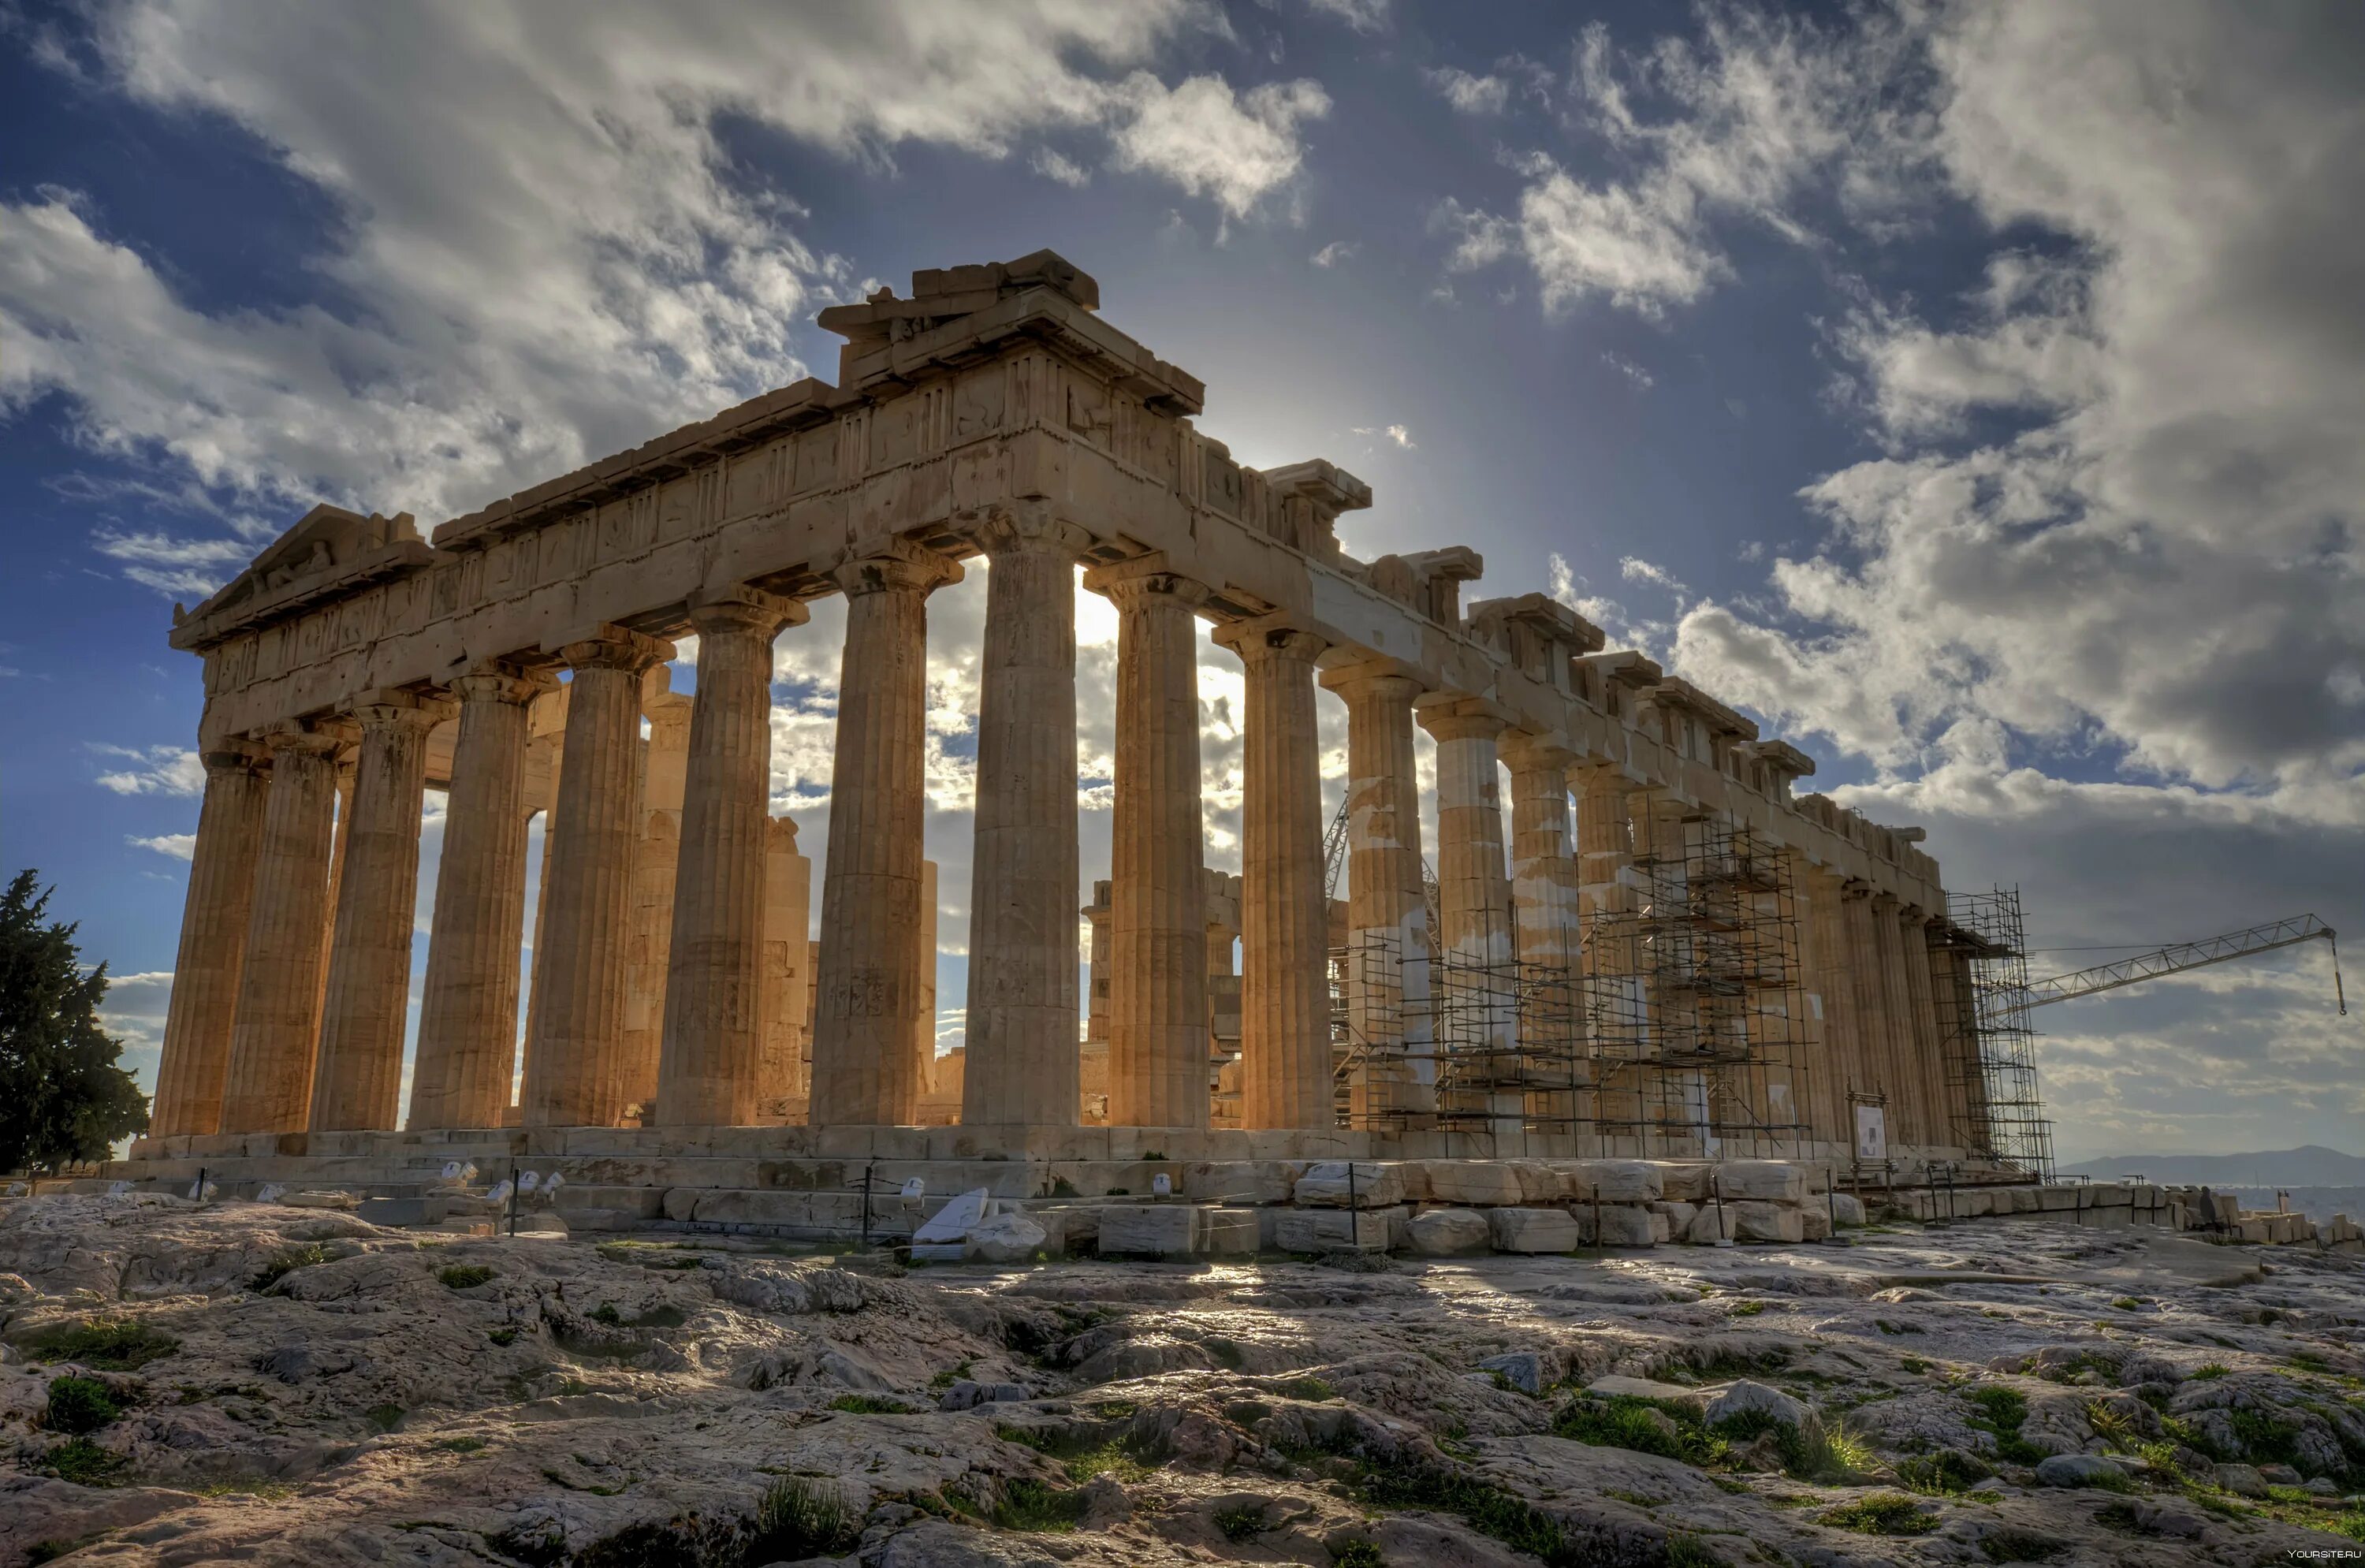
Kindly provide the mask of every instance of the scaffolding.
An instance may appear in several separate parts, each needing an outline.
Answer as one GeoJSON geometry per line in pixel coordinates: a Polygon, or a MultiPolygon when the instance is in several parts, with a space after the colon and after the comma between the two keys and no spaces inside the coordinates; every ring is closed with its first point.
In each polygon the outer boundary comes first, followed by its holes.
{"type": "Polygon", "coordinates": [[[2055,1176],[2051,1123],[2044,1111],[2035,1063],[2023,908],[2018,890],[1998,887],[1986,893],[1948,893],[1946,922],[1930,928],[1935,971],[1952,981],[1935,988],[1943,1055],[1962,1141],[1973,1153],[2017,1167],[2044,1182],[2055,1176]]]}
{"type": "Polygon", "coordinates": [[[1788,857],[1764,835],[1708,813],[1654,818],[1647,849],[1635,856],[1628,907],[1597,912],[1588,923],[1582,1013],[1597,1103],[1592,1121],[1606,1146],[1638,1156],[1796,1157],[1805,1132],[1810,1025],[1799,952],[1799,907],[1788,857]]]}

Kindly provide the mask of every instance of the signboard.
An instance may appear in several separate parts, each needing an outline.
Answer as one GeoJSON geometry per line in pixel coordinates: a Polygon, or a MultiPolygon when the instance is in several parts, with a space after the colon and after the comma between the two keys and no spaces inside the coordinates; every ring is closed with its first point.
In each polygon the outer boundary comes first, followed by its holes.
{"type": "Polygon", "coordinates": [[[1887,1159],[1885,1109],[1879,1106],[1860,1104],[1855,1107],[1855,1159],[1864,1162],[1884,1162],[1887,1159]]]}

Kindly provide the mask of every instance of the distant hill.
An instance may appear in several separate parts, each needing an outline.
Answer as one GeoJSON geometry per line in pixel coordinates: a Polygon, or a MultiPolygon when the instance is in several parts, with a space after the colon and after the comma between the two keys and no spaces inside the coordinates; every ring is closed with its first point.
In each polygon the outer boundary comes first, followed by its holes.
{"type": "Polygon", "coordinates": [[[2217,1155],[2156,1153],[2109,1154],[2059,1161],[2059,1170],[2102,1179],[2135,1171],[2149,1182],[2165,1184],[2196,1183],[2232,1188],[2365,1187],[2365,1157],[2313,1145],[2292,1149],[2217,1155]]]}

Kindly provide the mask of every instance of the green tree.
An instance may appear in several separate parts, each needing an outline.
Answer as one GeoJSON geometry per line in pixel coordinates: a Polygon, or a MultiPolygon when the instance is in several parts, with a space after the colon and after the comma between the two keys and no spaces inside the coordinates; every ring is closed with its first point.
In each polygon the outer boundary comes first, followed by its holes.
{"type": "Polygon", "coordinates": [[[36,871],[26,869],[0,895],[0,1171],[103,1158],[113,1141],[147,1129],[148,1104],[130,1074],[118,1064],[124,1042],[105,1033],[96,1014],[108,985],[104,963],[85,973],[73,938],[77,926],[45,921],[51,890],[39,889],[36,871]]]}

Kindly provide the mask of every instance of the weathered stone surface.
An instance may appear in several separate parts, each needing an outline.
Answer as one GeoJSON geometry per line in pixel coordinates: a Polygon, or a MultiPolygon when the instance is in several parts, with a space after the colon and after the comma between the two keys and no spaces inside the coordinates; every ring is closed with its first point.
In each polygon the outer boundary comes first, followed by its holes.
{"type": "Polygon", "coordinates": [[[1803,1168],[1792,1162],[1765,1160],[1736,1160],[1723,1162],[1714,1167],[1712,1190],[1725,1199],[1798,1204],[1804,1199],[1806,1188],[1803,1168]]]}
{"type": "Polygon", "coordinates": [[[1486,1251],[1491,1244],[1491,1231],[1487,1215],[1466,1208],[1439,1208],[1413,1215],[1407,1226],[1407,1249],[1420,1256],[1449,1256],[1486,1251]]]}
{"type": "Polygon", "coordinates": [[[1653,1224],[1653,1216],[1648,1209],[1638,1205],[1602,1204],[1597,1209],[1585,1210],[1580,1217],[1597,1222],[1594,1244],[1605,1247],[1649,1247],[1658,1238],[1653,1224]]]}
{"type": "Polygon", "coordinates": [[[1732,1215],[1735,1238],[1742,1240],[1799,1243],[1804,1237],[1804,1224],[1799,1207],[1766,1202],[1741,1202],[1723,1204],[1725,1211],[1732,1215]]]}
{"type": "Polygon", "coordinates": [[[1486,1212],[1493,1247],[1497,1251],[1519,1253],[1552,1253],[1570,1251],[1584,1244],[1584,1236],[1575,1219],[1564,1210],[1502,1206],[1486,1212]]]}
{"type": "Polygon", "coordinates": [[[1834,1193],[1830,1195],[1829,1205],[1833,1217],[1840,1226],[1861,1226],[1867,1222],[1862,1201],[1853,1193],[1834,1193]]]}
{"type": "Polygon", "coordinates": [[[1637,1204],[1658,1201],[1663,1197],[1660,1166],[1638,1160],[1592,1160],[1581,1166],[1583,1197],[1604,1204],[1637,1204]]]}
{"type": "Polygon", "coordinates": [[[1196,1208],[1186,1204],[1107,1205],[1101,1210],[1097,1249],[1103,1256],[1187,1256],[1197,1250],[1196,1208]]]}
{"type": "Polygon", "coordinates": [[[1418,1162],[1426,1182],[1428,1200],[1448,1204],[1490,1206],[1517,1206],[1528,1199],[1519,1170],[1507,1162],[1485,1160],[1436,1160],[1418,1162]]]}
{"type": "Polygon", "coordinates": [[[1763,1383],[1743,1379],[1729,1385],[1709,1400],[1705,1408],[1705,1419],[1712,1424],[1747,1413],[1760,1412],[1786,1425],[1796,1426],[1805,1421],[1809,1413],[1806,1406],[1792,1396],[1763,1383]]]}
{"type": "Polygon", "coordinates": [[[970,1227],[966,1239],[966,1255],[981,1261],[998,1263],[1027,1261],[1046,1248],[1049,1237],[1045,1226],[1028,1215],[1014,1211],[991,1216],[970,1227]]]}
{"type": "Polygon", "coordinates": [[[2124,1487],[2127,1480],[2126,1471],[2104,1456],[2085,1454],[2054,1454],[2046,1457],[2036,1465],[2034,1474],[2040,1484],[2064,1488],[2095,1487],[2115,1489],[2124,1487]]]}
{"type": "Polygon", "coordinates": [[[1311,1165],[1295,1185],[1294,1201],[1301,1206],[1345,1207],[1351,1204],[1367,1209],[1390,1207],[1405,1202],[1404,1185],[1394,1165],[1357,1161],[1351,1164],[1346,1161],[1320,1161],[1311,1165]]]}
{"type": "Polygon", "coordinates": [[[1301,1253],[1316,1253],[1336,1249],[1373,1251],[1388,1249],[1395,1238],[1396,1226],[1407,1222],[1407,1210],[1395,1208],[1382,1210],[1314,1210],[1283,1212],[1276,1217],[1273,1244],[1282,1250],[1301,1253]]]}

